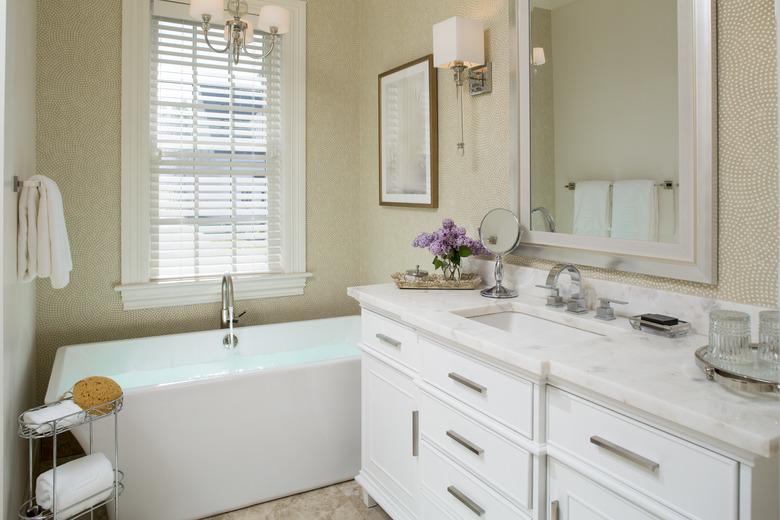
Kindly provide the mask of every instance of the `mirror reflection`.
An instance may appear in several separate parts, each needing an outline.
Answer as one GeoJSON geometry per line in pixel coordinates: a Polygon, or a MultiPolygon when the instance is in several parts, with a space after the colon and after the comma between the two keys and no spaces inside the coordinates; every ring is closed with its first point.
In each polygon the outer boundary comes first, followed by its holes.
{"type": "Polygon", "coordinates": [[[599,237],[672,243],[678,242],[678,194],[679,174],[677,0],[534,0],[531,5],[531,224],[531,230],[599,237]]]}

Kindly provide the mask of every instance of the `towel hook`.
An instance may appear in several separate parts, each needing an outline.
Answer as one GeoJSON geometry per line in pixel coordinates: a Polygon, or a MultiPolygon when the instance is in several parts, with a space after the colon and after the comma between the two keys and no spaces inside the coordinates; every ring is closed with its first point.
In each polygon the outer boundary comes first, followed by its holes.
{"type": "Polygon", "coordinates": [[[13,188],[13,192],[20,192],[23,186],[37,187],[41,184],[37,181],[22,181],[20,177],[15,175],[12,180],[13,188]]]}

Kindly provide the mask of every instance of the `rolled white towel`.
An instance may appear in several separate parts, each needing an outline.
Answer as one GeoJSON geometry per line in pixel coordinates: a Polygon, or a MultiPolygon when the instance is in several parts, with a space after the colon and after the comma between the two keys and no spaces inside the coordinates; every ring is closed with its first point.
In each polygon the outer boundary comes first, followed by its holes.
{"type": "Polygon", "coordinates": [[[51,431],[51,420],[63,419],[56,424],[58,429],[75,425],[84,421],[84,413],[81,407],[80,407],[71,400],[67,399],[55,404],[36,410],[27,412],[23,414],[23,422],[30,425],[39,425],[35,431],[42,434],[51,431]]]}
{"type": "MultiPolygon", "coordinates": [[[[111,464],[103,453],[94,453],[57,467],[57,494],[56,507],[59,512],[56,518],[68,519],[107,499],[111,495],[114,478],[114,471],[111,464]]],[[[36,503],[45,509],[50,510],[52,506],[53,492],[53,469],[43,473],[38,477],[36,485],[36,503]]]]}

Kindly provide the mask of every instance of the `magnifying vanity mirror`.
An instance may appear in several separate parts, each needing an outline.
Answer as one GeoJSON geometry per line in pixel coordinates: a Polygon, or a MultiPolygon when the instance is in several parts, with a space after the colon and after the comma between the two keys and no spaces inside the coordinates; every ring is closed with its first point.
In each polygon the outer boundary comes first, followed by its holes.
{"type": "Polygon", "coordinates": [[[481,291],[482,296],[499,299],[516,297],[518,292],[503,285],[503,256],[514,250],[521,239],[522,231],[519,220],[515,214],[509,210],[501,208],[496,208],[487,213],[483,218],[479,228],[479,238],[485,248],[496,257],[494,269],[495,285],[481,291]]]}
{"type": "Polygon", "coordinates": [[[707,283],[716,282],[716,189],[713,52],[713,0],[511,0],[514,54],[512,61],[513,160],[517,170],[515,207],[526,230],[517,254],[707,283]]]}

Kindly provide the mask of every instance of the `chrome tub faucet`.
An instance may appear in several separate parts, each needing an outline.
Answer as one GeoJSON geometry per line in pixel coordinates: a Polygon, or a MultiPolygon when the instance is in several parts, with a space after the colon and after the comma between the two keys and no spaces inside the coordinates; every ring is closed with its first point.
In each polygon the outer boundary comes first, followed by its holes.
{"type": "Polygon", "coordinates": [[[238,338],[233,332],[234,325],[238,324],[238,320],[235,315],[234,292],[234,286],[231,274],[225,273],[222,278],[221,289],[221,296],[222,304],[220,329],[229,329],[228,333],[223,340],[223,347],[231,349],[236,347],[238,342],[238,338]]]}

